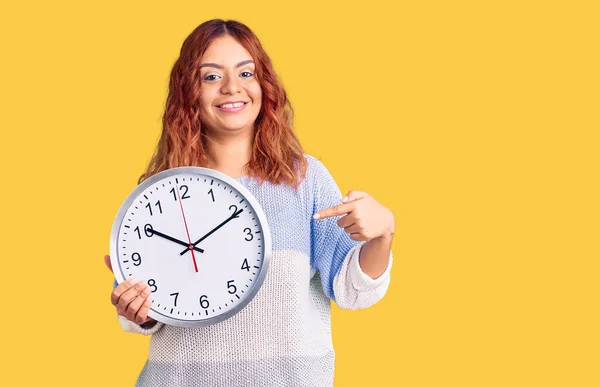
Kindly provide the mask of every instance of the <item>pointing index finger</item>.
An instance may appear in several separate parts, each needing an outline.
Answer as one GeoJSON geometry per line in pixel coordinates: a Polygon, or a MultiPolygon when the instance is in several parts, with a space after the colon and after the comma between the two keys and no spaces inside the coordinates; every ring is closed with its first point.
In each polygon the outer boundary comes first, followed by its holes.
{"type": "Polygon", "coordinates": [[[323,210],[319,211],[313,215],[313,219],[323,219],[347,213],[351,211],[353,204],[351,203],[347,203],[345,204],[340,204],[323,210]]]}

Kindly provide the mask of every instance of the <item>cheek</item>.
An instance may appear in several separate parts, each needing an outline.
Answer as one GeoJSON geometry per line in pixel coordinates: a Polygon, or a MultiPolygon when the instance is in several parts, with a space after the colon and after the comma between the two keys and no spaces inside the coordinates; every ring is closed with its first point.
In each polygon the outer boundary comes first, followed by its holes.
{"type": "Polygon", "coordinates": [[[199,93],[198,100],[199,105],[201,110],[207,112],[211,110],[212,103],[213,99],[210,94],[210,91],[205,89],[201,89],[199,93]]]}
{"type": "Polygon", "coordinates": [[[252,99],[253,100],[253,104],[257,105],[261,103],[262,97],[262,93],[260,85],[258,81],[254,80],[251,84],[248,85],[246,89],[248,94],[252,99]]]}
{"type": "Polygon", "coordinates": [[[262,102],[262,89],[261,91],[260,87],[258,87],[257,90],[258,99],[262,102]]]}
{"type": "Polygon", "coordinates": [[[252,107],[252,114],[255,120],[258,118],[262,109],[262,94],[260,88],[258,88],[254,93],[252,97],[253,102],[252,107]]]}

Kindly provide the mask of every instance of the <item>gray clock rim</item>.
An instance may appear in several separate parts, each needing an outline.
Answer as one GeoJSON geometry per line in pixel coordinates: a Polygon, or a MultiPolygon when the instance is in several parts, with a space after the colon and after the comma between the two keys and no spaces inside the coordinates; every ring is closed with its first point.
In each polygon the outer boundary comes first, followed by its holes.
{"type": "Polygon", "coordinates": [[[117,249],[118,234],[126,214],[136,198],[144,191],[157,182],[177,175],[190,174],[204,177],[208,176],[223,181],[239,191],[251,205],[261,225],[263,236],[263,263],[253,286],[245,299],[228,311],[211,318],[200,320],[183,320],[175,319],[150,309],[148,316],[158,321],[169,325],[192,328],[213,325],[226,320],[243,310],[254,298],[262,286],[267,274],[272,254],[271,235],[266,216],[262,208],[252,193],[237,180],[219,171],[203,167],[176,167],[158,173],[145,180],[132,190],[120,207],[114,219],[110,236],[110,242],[111,262],[116,280],[119,284],[127,279],[121,270],[117,249]]]}

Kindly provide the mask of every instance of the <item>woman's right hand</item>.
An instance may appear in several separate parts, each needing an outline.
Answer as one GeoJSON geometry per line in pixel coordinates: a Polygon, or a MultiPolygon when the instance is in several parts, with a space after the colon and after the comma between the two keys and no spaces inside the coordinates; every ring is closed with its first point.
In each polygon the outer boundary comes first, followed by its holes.
{"type": "MultiPolygon", "coordinates": [[[[128,320],[137,324],[149,323],[156,321],[146,316],[151,306],[151,291],[149,286],[143,281],[136,282],[134,279],[128,279],[114,288],[111,295],[111,302],[116,308],[118,314],[124,317],[128,320]]],[[[105,262],[112,273],[112,267],[109,254],[104,256],[105,262]]]]}

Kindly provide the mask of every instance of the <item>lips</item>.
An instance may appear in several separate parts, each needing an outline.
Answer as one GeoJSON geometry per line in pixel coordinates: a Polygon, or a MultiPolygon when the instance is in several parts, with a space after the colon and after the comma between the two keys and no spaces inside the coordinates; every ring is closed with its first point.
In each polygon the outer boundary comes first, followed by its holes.
{"type": "Polygon", "coordinates": [[[233,102],[227,102],[223,104],[219,105],[215,105],[216,109],[221,112],[223,113],[230,114],[236,114],[243,111],[249,103],[249,102],[240,101],[237,101],[233,102]]]}
{"type": "Polygon", "coordinates": [[[244,101],[229,101],[231,102],[226,102],[222,104],[218,105],[215,105],[219,108],[232,109],[239,108],[248,103],[244,101]]]}

